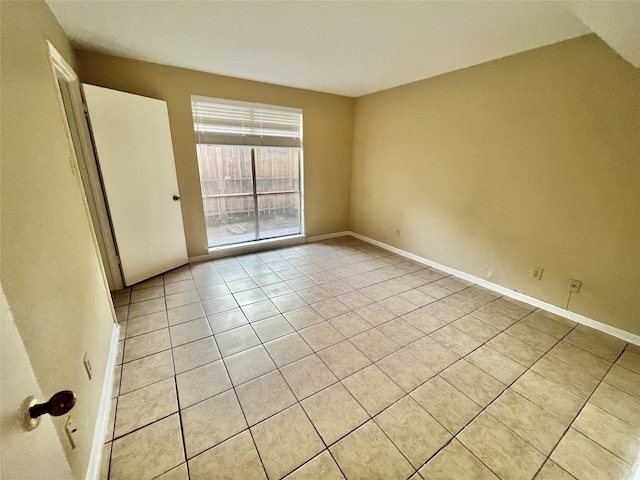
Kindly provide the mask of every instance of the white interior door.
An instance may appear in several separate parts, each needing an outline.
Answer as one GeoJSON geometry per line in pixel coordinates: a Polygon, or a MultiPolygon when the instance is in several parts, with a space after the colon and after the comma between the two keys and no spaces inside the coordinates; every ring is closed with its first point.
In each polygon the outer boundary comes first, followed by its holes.
{"type": "Polygon", "coordinates": [[[166,102],[159,100],[90,85],[83,84],[93,136],[125,283],[130,285],[185,264],[188,260],[180,203],[179,196],[166,102]]]}

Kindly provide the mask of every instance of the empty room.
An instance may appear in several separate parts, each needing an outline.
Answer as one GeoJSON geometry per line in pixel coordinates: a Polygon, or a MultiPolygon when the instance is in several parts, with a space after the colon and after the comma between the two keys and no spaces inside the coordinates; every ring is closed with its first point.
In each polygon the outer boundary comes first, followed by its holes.
{"type": "Polygon", "coordinates": [[[9,479],[426,479],[640,479],[640,2],[220,1],[0,1],[1,169],[1,477],[9,479]]]}

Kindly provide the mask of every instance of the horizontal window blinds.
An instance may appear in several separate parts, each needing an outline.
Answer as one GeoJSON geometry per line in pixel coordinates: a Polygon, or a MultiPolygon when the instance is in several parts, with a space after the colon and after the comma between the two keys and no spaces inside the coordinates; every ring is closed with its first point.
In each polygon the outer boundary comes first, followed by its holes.
{"type": "Polygon", "coordinates": [[[232,101],[196,96],[192,96],[192,110],[197,143],[202,144],[241,145],[286,147],[302,147],[302,110],[298,109],[232,101]]]}

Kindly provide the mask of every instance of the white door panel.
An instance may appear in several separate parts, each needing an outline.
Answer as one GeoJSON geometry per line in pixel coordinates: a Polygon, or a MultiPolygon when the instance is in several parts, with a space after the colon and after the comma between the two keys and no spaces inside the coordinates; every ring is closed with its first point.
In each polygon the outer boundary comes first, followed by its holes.
{"type": "Polygon", "coordinates": [[[180,202],[173,199],[174,195],[179,196],[166,102],[158,100],[90,85],[82,84],[88,107],[91,127],[121,263],[125,284],[130,285],[187,263],[187,253],[180,202]]]}

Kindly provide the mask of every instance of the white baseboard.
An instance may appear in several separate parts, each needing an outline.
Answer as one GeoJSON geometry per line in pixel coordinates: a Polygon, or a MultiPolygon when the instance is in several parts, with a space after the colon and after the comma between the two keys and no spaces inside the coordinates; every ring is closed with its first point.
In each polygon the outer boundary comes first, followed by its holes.
{"type": "Polygon", "coordinates": [[[307,243],[329,239],[339,237],[351,235],[355,236],[352,232],[348,231],[340,231],[342,232],[338,232],[310,237],[306,238],[307,243]]]}
{"type": "Polygon", "coordinates": [[[590,327],[626,341],[640,346],[640,335],[634,334],[598,321],[582,315],[515,291],[475,276],[438,263],[365,236],[354,232],[345,232],[344,235],[349,235],[414,261],[428,266],[433,267],[501,294],[555,314],[576,322],[590,327]]]}
{"type": "Polygon", "coordinates": [[[104,442],[108,426],[111,406],[112,393],[116,362],[118,350],[118,345],[120,328],[118,324],[114,323],[110,344],[109,356],[107,362],[106,371],[102,389],[102,393],[95,427],[89,464],[86,476],[86,480],[96,480],[99,476],[104,442]]]}

